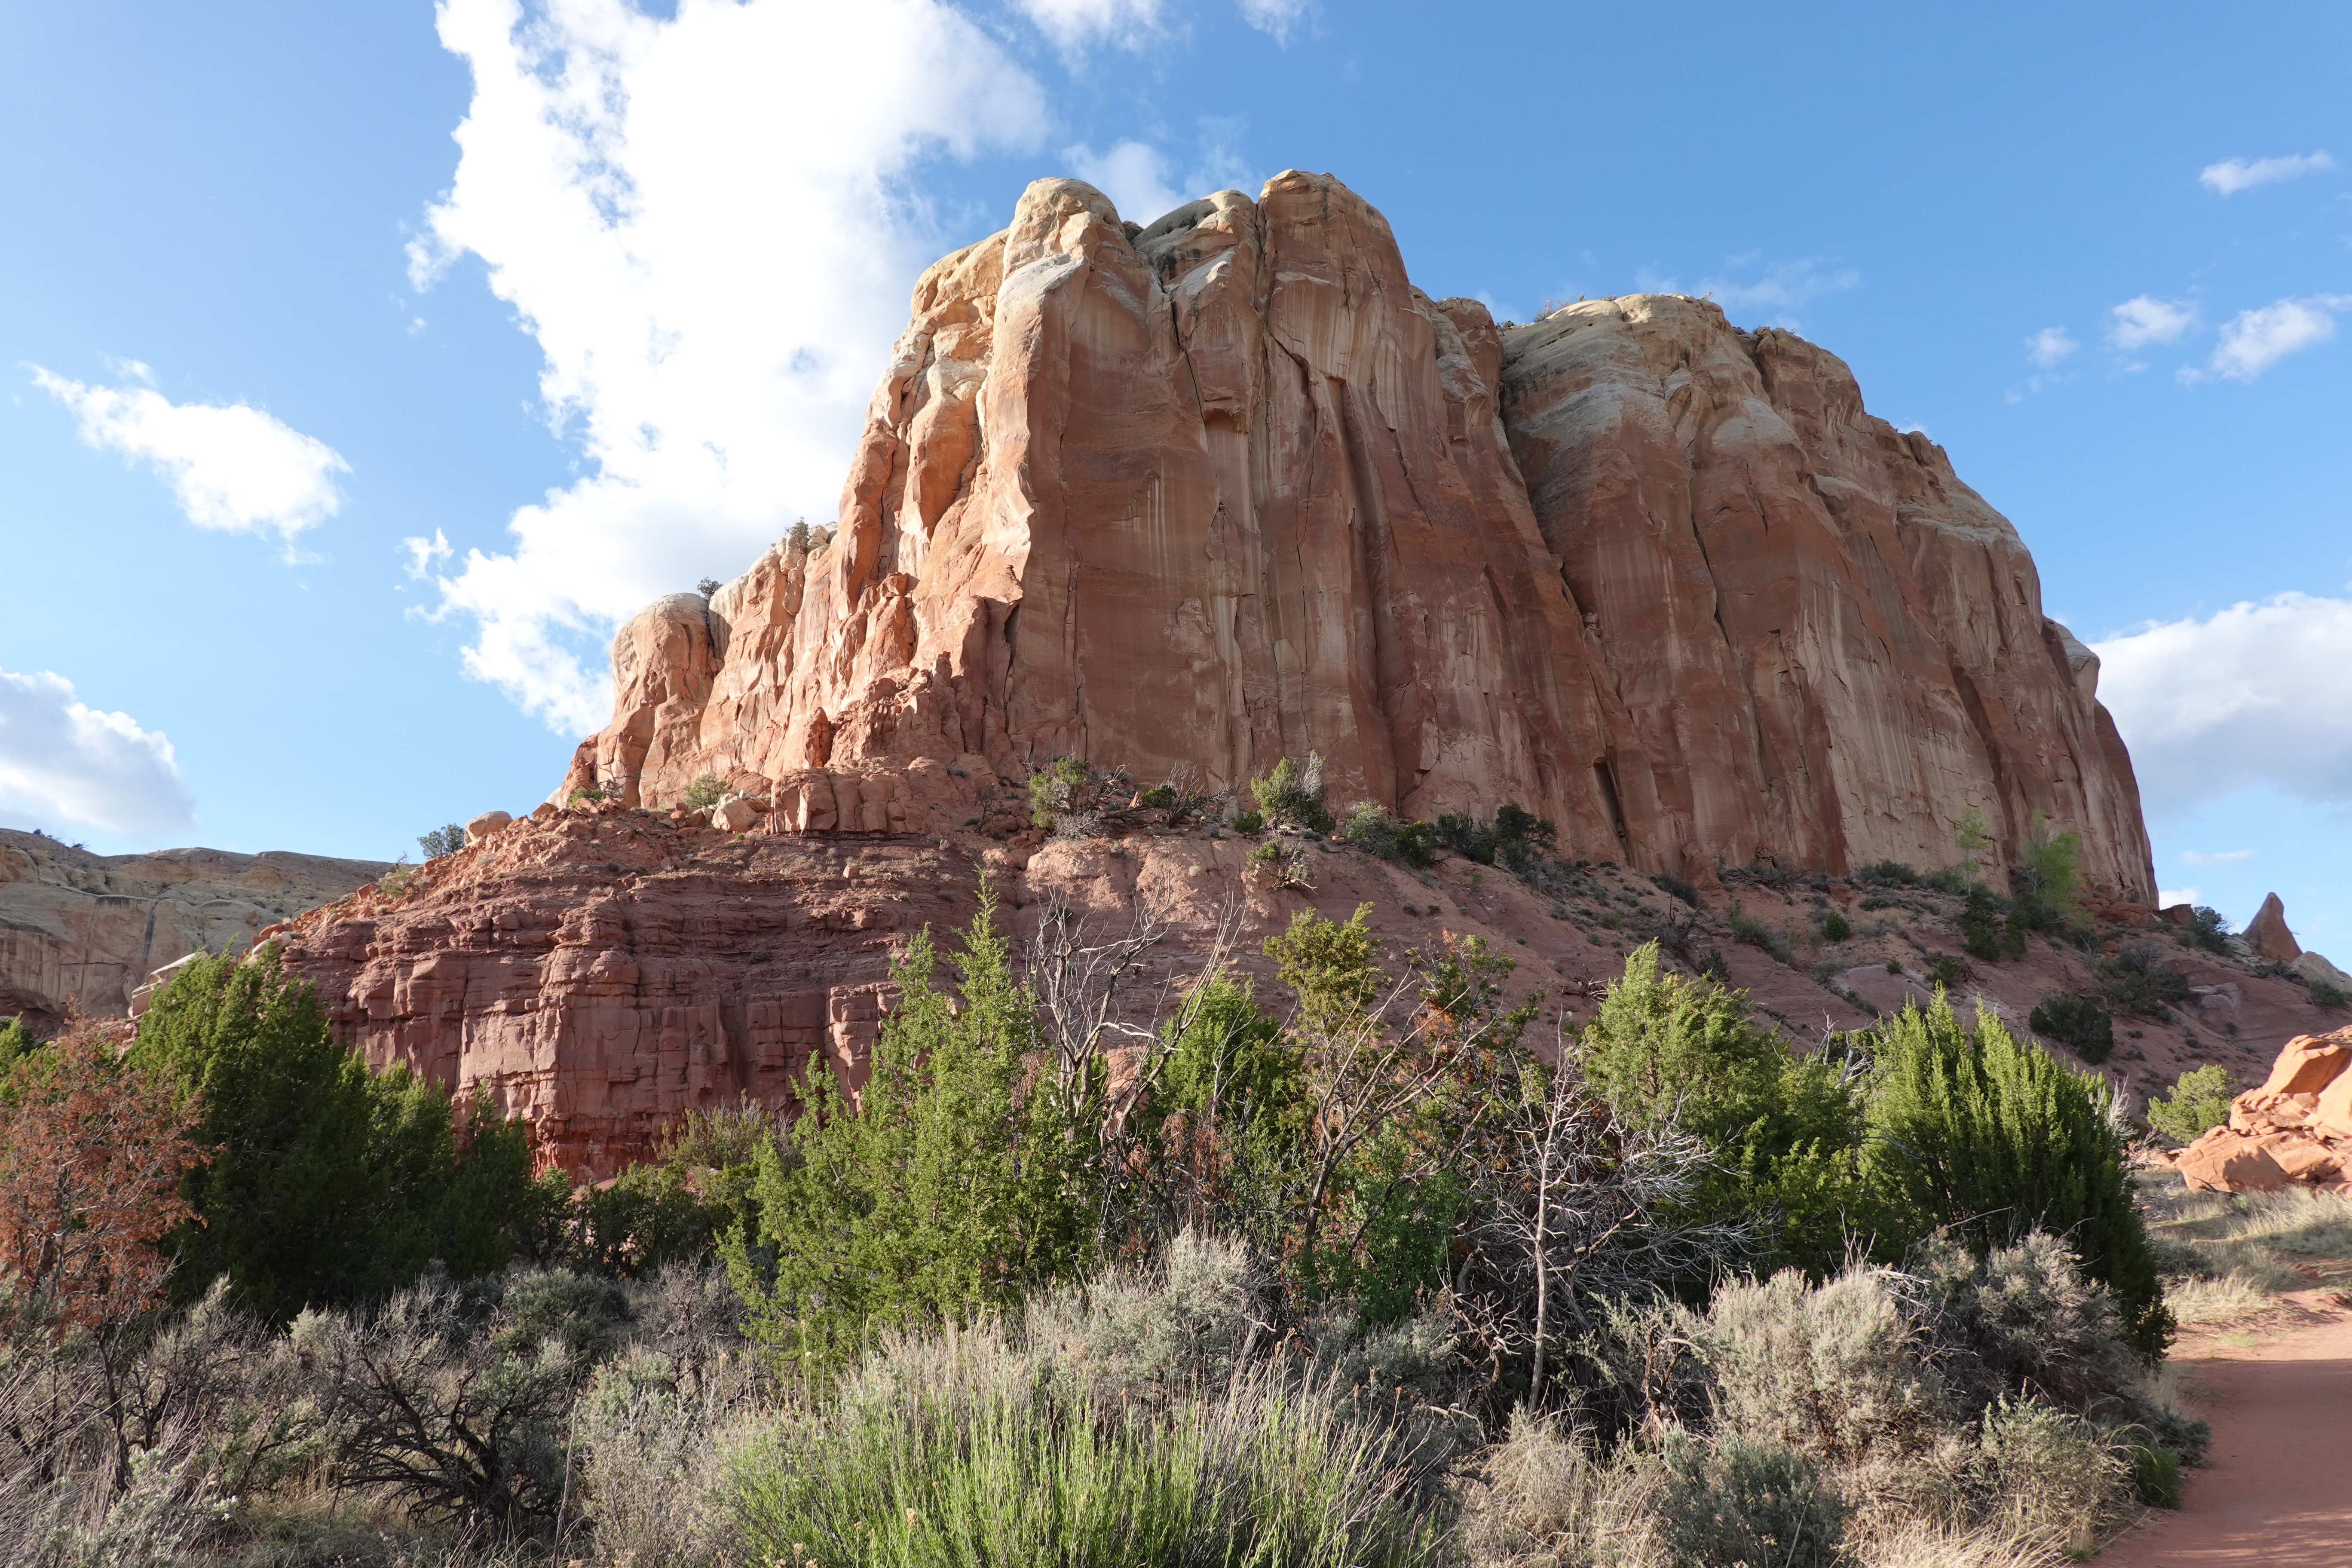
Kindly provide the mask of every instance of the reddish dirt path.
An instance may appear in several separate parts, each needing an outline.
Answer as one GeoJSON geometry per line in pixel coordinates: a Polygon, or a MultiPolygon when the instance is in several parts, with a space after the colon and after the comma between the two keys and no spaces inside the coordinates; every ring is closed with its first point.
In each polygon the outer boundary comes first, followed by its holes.
{"type": "Polygon", "coordinates": [[[2176,1514],[2156,1510],[2145,1523],[2117,1539],[2096,1560],[2102,1568],[2342,1568],[2352,1563],[2352,1474],[2346,1469],[2347,1437],[2352,1435],[2352,1316],[2333,1310],[2330,1320],[2243,1351],[2213,1347],[2186,1357],[2196,1411],[2212,1424],[2213,1444],[2208,1466],[2185,1472],[2185,1507],[2176,1514]]]}

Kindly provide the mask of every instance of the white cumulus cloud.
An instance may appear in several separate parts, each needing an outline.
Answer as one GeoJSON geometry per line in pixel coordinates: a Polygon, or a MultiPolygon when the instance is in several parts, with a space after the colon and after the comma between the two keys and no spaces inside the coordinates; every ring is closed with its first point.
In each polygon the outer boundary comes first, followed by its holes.
{"type": "Polygon", "coordinates": [[[2184,904],[2195,906],[2202,902],[2201,890],[2196,886],[2160,889],[2158,895],[2158,907],[2165,908],[2184,904]]]}
{"type": "Polygon", "coordinates": [[[2130,352],[2152,344],[2168,344],[2178,341],[2195,324],[2196,315],[2193,308],[2141,295],[2112,308],[2108,341],[2117,350],[2130,352]]]}
{"type": "Polygon", "coordinates": [[[2352,307],[2352,296],[2322,295],[2281,300],[2271,305],[2242,312],[2222,327],[2220,342],[2205,369],[2184,371],[2182,378],[2192,381],[2212,377],[2251,382],[2288,355],[2329,341],[2336,332],[2335,312],[2352,307]]]}
{"type": "Polygon", "coordinates": [[[2263,784],[2318,805],[2352,805],[2352,601],[2290,593],[2259,603],[2240,603],[2208,617],[2157,624],[2092,645],[2102,660],[2100,692],[2129,749],[2152,820],[2169,820],[2204,804],[2263,784]]]}
{"type": "MultiPolygon", "coordinates": [[[[167,481],[183,513],[200,528],[234,532],[276,532],[291,553],[294,537],[335,514],[342,504],[335,476],[351,472],[348,464],[331,447],[247,405],[173,404],[151,385],[89,385],[35,365],[29,367],[35,384],[73,412],[85,444],[151,464],[167,481]]],[[[133,382],[152,379],[146,366],[134,361],[118,364],[133,382]]]]}
{"type": "Polygon", "coordinates": [[[2200,173],[2200,183],[2225,197],[2249,188],[2292,180],[2309,174],[2333,170],[2336,162],[2324,151],[2309,153],[2246,160],[2233,158],[2210,164],[2200,173]]]}
{"type": "Polygon", "coordinates": [[[30,815],[33,826],[50,826],[59,819],[120,834],[145,836],[183,832],[194,826],[193,805],[167,737],[162,731],[143,730],[129,714],[94,710],[78,700],[72,682],[51,670],[20,674],[0,669],[0,810],[30,815]]]}
{"type": "Polygon", "coordinates": [[[680,0],[673,19],[650,17],[627,0],[553,0],[527,17],[514,0],[441,0],[439,36],[474,75],[455,179],[411,257],[420,286],[460,255],[475,255],[543,352],[541,389],[551,418],[579,447],[585,477],[514,512],[505,552],[415,541],[408,563],[439,586],[438,614],[473,618],[465,664],[561,731],[583,732],[605,721],[610,700],[603,642],[615,623],[659,595],[740,570],[798,517],[831,519],[869,391],[904,321],[912,280],[944,247],[910,179],[925,158],[1037,145],[1047,123],[1043,91],[986,34],[939,0],[877,0],[825,7],[787,0],[680,0]]]}
{"type": "Polygon", "coordinates": [[[1133,49],[1161,29],[1161,0],[1014,0],[1014,5],[1063,49],[1076,50],[1100,40],[1133,49]]]}
{"type": "Polygon", "coordinates": [[[2025,344],[2028,356],[2035,364],[2053,368],[2075,353],[2081,345],[2062,326],[2043,329],[2029,337],[2025,344]]]}

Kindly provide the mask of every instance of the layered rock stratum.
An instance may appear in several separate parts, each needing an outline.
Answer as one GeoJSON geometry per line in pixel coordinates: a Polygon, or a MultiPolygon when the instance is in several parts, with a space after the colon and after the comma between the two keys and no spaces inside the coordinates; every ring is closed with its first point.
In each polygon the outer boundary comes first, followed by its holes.
{"type": "MultiPolygon", "coordinates": [[[[1115,925],[1150,900],[1172,922],[1160,961],[1181,970],[1227,912],[1255,933],[1310,904],[1339,916],[1367,900],[1391,944],[1478,933],[1523,960],[1518,982],[1570,1005],[1651,931],[1686,965],[1713,954],[1793,1029],[1848,1028],[1926,987],[1935,952],[1880,922],[1795,971],[1733,941],[1730,899],[1817,946],[1824,910],[1875,908],[1852,873],[1875,861],[1951,865],[1969,825],[1990,841],[1970,852],[1995,885],[2040,833],[2074,830],[2095,907],[2127,923],[2153,916],[2154,879],[2129,760],[2096,696],[2097,658],[2042,612],[2035,566],[2013,527],[1957,477],[1942,449],[1870,415],[1845,364],[1787,331],[1738,330],[1712,302],[1656,294],[1575,303],[1523,326],[1413,288],[1386,220],[1336,179],[1292,171],[1251,197],[1223,191],[1139,227],[1076,181],[1032,184],[1008,228],[932,266],[870,405],[834,527],[782,540],[716,593],[658,598],[614,639],[614,712],[539,810],[432,864],[396,894],[375,889],[272,932],[368,1057],[491,1088],[558,1162],[601,1173],[646,1148],[666,1117],[742,1094],[777,1102],[820,1060],[854,1079],[907,934],[966,913],[979,870],[993,868],[1017,931],[1057,904],[1115,925]],[[1023,782],[1044,763],[1071,756],[1143,785],[1181,778],[1233,808],[1248,778],[1318,754],[1336,807],[1369,799],[1409,817],[1526,805],[1559,826],[1561,874],[1544,891],[1457,860],[1423,878],[1327,846],[1306,889],[1253,880],[1238,838],[1155,816],[1050,844],[1029,828],[1023,782]],[[707,774],[727,793],[715,812],[681,804],[707,774]]],[[[2199,1003],[2263,1026],[2311,1013],[2298,988],[2228,967],[2199,1003]]],[[[2036,954],[1987,981],[1988,1004],[2022,1015],[2052,983],[2092,983],[2076,959],[2036,954]]],[[[2153,1067],[2189,1024],[2130,1047],[2153,1067]]]]}
{"type": "Polygon", "coordinates": [[[204,848],[170,849],[138,855],[100,856],[35,833],[0,830],[0,1016],[21,1016],[46,1032],[75,1010],[100,1016],[120,1016],[151,972],[194,951],[247,946],[263,928],[353,892],[386,869],[383,863],[272,851],[251,855],[204,848]]]}

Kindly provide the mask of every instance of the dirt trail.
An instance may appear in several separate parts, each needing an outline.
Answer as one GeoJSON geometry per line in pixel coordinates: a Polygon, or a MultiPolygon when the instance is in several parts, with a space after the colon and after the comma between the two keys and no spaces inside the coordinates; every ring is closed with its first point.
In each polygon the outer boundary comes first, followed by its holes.
{"type": "Polygon", "coordinates": [[[2352,1478],[2345,1465],[2347,1436],[2352,1432],[2352,1317],[2329,1305],[2333,1318],[2250,1349],[2190,1349],[2186,1359],[2196,1411],[2212,1426],[2213,1444],[2208,1466],[2185,1472],[2185,1507],[2178,1513],[2155,1511],[2145,1523],[2114,1542],[2096,1560],[2105,1568],[2342,1568],[2352,1563],[2352,1478]]]}

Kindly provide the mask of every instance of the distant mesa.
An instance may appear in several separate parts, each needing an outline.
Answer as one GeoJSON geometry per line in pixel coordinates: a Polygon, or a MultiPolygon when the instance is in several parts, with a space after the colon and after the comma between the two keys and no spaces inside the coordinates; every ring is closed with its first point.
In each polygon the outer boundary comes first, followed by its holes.
{"type": "Polygon", "coordinates": [[[196,950],[247,946],[264,927],[348,895],[386,869],[382,863],[273,851],[249,855],[204,848],[170,849],[138,855],[100,856],[33,833],[0,829],[0,1017],[21,1016],[44,1034],[55,1028],[72,1009],[100,1016],[120,1016],[152,972],[196,950]]]}

